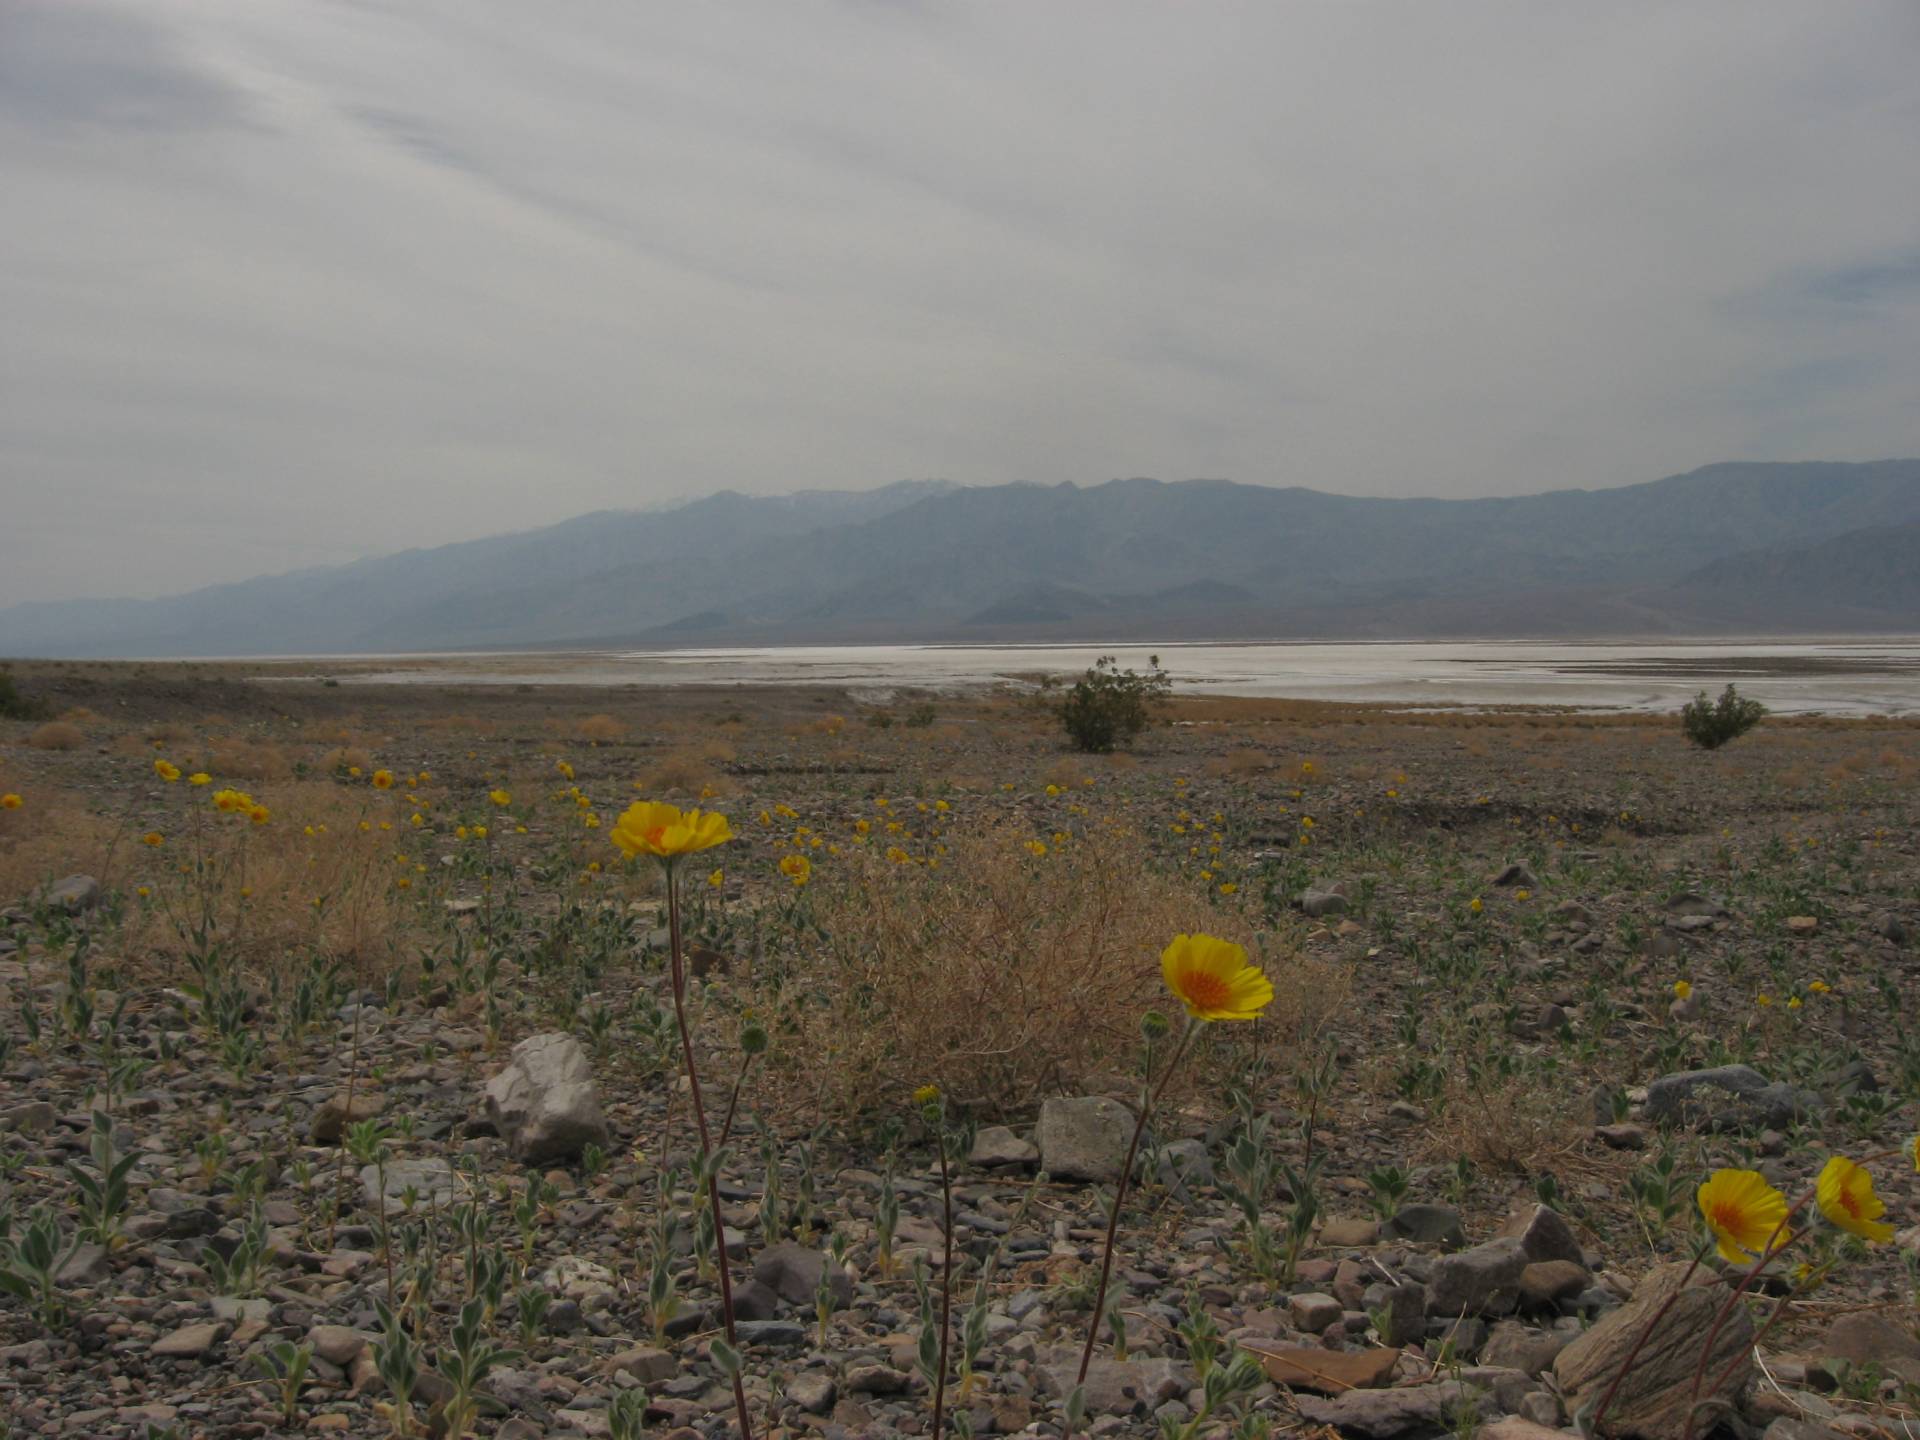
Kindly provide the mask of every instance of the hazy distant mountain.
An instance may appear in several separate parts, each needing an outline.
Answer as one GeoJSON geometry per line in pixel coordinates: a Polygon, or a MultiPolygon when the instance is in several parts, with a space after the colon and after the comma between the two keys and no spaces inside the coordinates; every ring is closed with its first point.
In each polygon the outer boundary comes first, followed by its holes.
{"type": "Polygon", "coordinates": [[[213,588],[162,600],[61,602],[0,609],[0,654],[134,655],[341,652],[554,645],[701,645],[840,641],[1638,634],[1844,629],[1920,630],[1920,459],[1860,464],[1724,464],[1642,485],[1470,501],[1368,499],[1216,481],[964,488],[935,482],[768,498],[725,493],[671,510],[590,514],[543,530],[213,588]]]}

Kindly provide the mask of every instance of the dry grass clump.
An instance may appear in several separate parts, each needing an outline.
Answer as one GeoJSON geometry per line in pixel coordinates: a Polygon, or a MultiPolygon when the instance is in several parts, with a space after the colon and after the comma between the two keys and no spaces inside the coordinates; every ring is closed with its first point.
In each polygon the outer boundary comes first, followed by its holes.
{"type": "Polygon", "coordinates": [[[889,860],[881,844],[859,848],[817,867],[809,894],[825,937],[783,999],[797,1043],[777,1046],[793,1063],[812,1103],[839,1115],[897,1103],[917,1086],[932,1081],[982,1115],[1027,1110],[1046,1094],[1077,1093],[1126,1069],[1137,1047],[1139,1018],[1149,1008],[1176,1009],[1160,978],[1158,955],[1175,933],[1201,931],[1237,940],[1262,955],[1278,996],[1263,1025],[1268,1043],[1288,1044],[1302,1032],[1305,993],[1341,994],[1340,976],[1329,972],[1317,987],[1301,984],[1303,961],[1272,936],[1258,937],[1243,915],[1219,908],[1191,885],[1150,865],[1147,846],[1136,833],[1102,825],[1035,858],[1022,827],[997,824],[950,836],[937,868],[889,860]]]}
{"type": "Polygon", "coordinates": [[[1088,777],[1087,771],[1079,761],[1071,757],[1058,759],[1041,774],[1039,782],[1043,785],[1055,785],[1063,789],[1079,789],[1084,787],[1088,777]]]}
{"type": "Polygon", "coordinates": [[[212,743],[205,768],[225,781],[239,780],[254,781],[286,779],[293,774],[293,766],[285,751],[276,745],[229,737],[212,743]]]}
{"type": "Polygon", "coordinates": [[[699,795],[708,794],[716,796],[726,793],[726,781],[711,767],[715,760],[732,757],[730,748],[716,742],[700,748],[676,750],[661,758],[643,777],[642,788],[651,793],[699,795]]]}
{"type": "Polygon", "coordinates": [[[629,732],[626,725],[609,714],[599,713],[581,718],[575,725],[575,730],[580,739],[591,742],[613,742],[622,738],[629,732]]]}
{"type": "Polygon", "coordinates": [[[1563,1169],[1569,1158],[1582,1152],[1589,1127],[1578,1121],[1575,1098],[1558,1087],[1540,1085],[1537,1078],[1517,1076],[1479,1083],[1458,1070],[1450,1076],[1429,1133],[1426,1155],[1436,1161],[1451,1161],[1464,1154],[1480,1170],[1532,1177],[1546,1170],[1563,1169]]]}
{"type": "Polygon", "coordinates": [[[275,817],[265,826],[207,809],[198,818],[210,879],[191,880],[178,869],[194,852],[193,824],[186,815],[163,827],[168,843],[157,851],[134,845],[126,857],[124,885],[146,884],[152,895],[129,917],[125,959],[171,977],[179,975],[188,947],[180,926],[204,900],[218,919],[224,951],[256,976],[320,953],[373,980],[417,952],[421,928],[418,892],[397,886],[399,876],[411,873],[397,863],[395,835],[357,827],[366,810],[364,796],[327,781],[303,781],[253,791],[275,817]]]}
{"type": "Polygon", "coordinates": [[[0,905],[24,899],[47,883],[78,872],[106,878],[118,839],[125,854],[124,826],[91,814],[80,804],[60,792],[0,780],[0,790],[21,792],[25,804],[17,810],[0,809],[0,905]]]}
{"type": "Polygon", "coordinates": [[[60,720],[46,723],[38,727],[27,736],[26,743],[33,748],[51,751],[69,751],[79,748],[85,741],[84,735],[77,725],[67,720],[60,720]]]}
{"type": "Polygon", "coordinates": [[[1209,774],[1216,776],[1235,776],[1244,777],[1268,773],[1276,768],[1277,762],[1269,752],[1255,747],[1240,747],[1209,763],[1207,767],[1209,774]]]}
{"type": "Polygon", "coordinates": [[[373,763],[369,752],[355,745],[340,745],[326,752],[321,758],[320,769],[324,774],[344,774],[356,768],[366,774],[372,767],[373,763]]]}

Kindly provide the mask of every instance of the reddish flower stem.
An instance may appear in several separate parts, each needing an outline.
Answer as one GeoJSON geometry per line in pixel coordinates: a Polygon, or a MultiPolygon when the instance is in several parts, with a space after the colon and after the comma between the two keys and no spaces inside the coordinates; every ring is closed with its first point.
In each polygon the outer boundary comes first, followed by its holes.
{"type": "MultiPolygon", "coordinates": [[[[676,1015],[690,1091],[690,1097],[703,1155],[709,1168],[708,1193],[713,1218],[714,1258],[720,1286],[723,1323],[727,1343],[737,1351],[738,1346],[717,1175],[717,1158],[712,1150],[685,1006],[685,974],[678,897],[678,874],[672,859],[664,861],[668,898],[671,980],[676,1015]]],[[[754,1440],[741,1372],[736,1368],[732,1380],[741,1440],[754,1440]]]]}
{"type": "Polygon", "coordinates": [[[1120,1215],[1142,1134],[1153,1107],[1178,1065],[1191,1039],[1202,1022],[1190,1020],[1158,1083],[1151,1085],[1134,1127],[1118,1181],[1106,1233],[1095,1303],[1076,1378],[1076,1387],[1084,1383],[1102,1318],[1110,1277],[1112,1258],[1120,1215]]]}

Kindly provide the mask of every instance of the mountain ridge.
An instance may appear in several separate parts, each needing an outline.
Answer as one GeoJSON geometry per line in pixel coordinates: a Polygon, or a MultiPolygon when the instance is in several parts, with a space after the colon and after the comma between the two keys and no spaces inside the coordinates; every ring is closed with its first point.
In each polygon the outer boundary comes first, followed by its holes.
{"type": "Polygon", "coordinates": [[[1075,639],[1211,633],[1210,638],[1349,638],[1644,633],[1822,628],[1821,614],[1869,630],[1920,630],[1920,495],[1920,459],[1872,462],[1729,462],[1630,486],[1463,500],[1342,496],[1307,488],[1135,477],[1096,484],[961,486],[939,481],[767,497],[725,491],[666,510],[594,512],[533,530],[217,586],[151,601],[32,602],[0,611],[0,655],[326,654],[595,645],[1059,639],[1062,627],[1112,631],[1075,639]],[[1874,557],[1864,573],[1848,553],[1874,557]]]}

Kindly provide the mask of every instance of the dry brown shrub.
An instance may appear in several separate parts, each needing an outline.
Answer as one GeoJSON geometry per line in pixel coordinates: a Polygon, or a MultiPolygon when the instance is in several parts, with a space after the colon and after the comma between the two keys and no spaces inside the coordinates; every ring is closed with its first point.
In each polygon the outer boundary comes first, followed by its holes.
{"type": "Polygon", "coordinates": [[[1276,763],[1271,754],[1264,750],[1252,747],[1241,747],[1208,763],[1207,768],[1209,774],[1216,776],[1248,776],[1267,773],[1275,768],[1276,763]]]}
{"type": "Polygon", "coordinates": [[[66,719],[42,724],[28,735],[26,743],[33,748],[52,751],[69,751],[79,747],[85,742],[85,737],[77,725],[66,719]]]}
{"type": "Polygon", "coordinates": [[[626,725],[609,714],[598,713],[583,718],[576,723],[575,730],[580,739],[592,742],[612,742],[622,738],[629,732],[626,725]]]}
{"type": "Polygon", "coordinates": [[[1082,1093],[1127,1068],[1137,1050],[1139,1017],[1149,1008],[1170,1006],[1159,972],[1158,955],[1175,933],[1201,931],[1264,947],[1263,961],[1277,994],[1262,1028],[1271,1044],[1292,1044],[1321,1000],[1344,994],[1345,973],[1324,965],[1313,986],[1301,982],[1307,963],[1273,933],[1258,934],[1240,913],[1221,908],[1174,875],[1152,868],[1147,844],[1132,831],[1101,825],[1036,859],[1025,850],[1026,828],[996,823],[948,836],[949,852],[936,868],[890,862],[877,843],[819,865],[810,895],[824,935],[781,1000],[796,1042],[776,1045],[812,1104],[841,1115],[897,1104],[917,1086],[932,1081],[982,1115],[1027,1110],[1044,1095],[1082,1093]]]}
{"type": "Polygon", "coordinates": [[[356,746],[342,745],[328,751],[321,757],[320,766],[323,773],[330,774],[344,773],[356,767],[366,774],[372,767],[373,763],[368,752],[356,746]]]}
{"type": "Polygon", "coordinates": [[[643,778],[642,787],[647,792],[682,793],[697,796],[709,791],[716,795],[725,793],[725,783],[722,777],[711,768],[708,756],[700,751],[676,750],[661,758],[643,778]]]}
{"type": "Polygon", "coordinates": [[[190,738],[193,732],[189,726],[176,722],[159,722],[146,727],[141,733],[148,742],[153,745],[172,744],[176,745],[190,738]]]}
{"type": "Polygon", "coordinates": [[[1088,775],[1083,765],[1071,757],[1057,760],[1044,771],[1040,777],[1041,785],[1055,785],[1063,789],[1082,789],[1088,775]]]}
{"type": "Polygon", "coordinates": [[[1463,1155],[1483,1170],[1528,1176],[1559,1169],[1585,1148],[1583,1139],[1590,1131],[1575,1116],[1576,1101],[1564,1088],[1540,1084],[1536,1078],[1515,1076],[1479,1084],[1457,1071],[1448,1078],[1442,1103],[1429,1128],[1426,1158],[1449,1161],[1463,1155]]]}
{"type": "Polygon", "coordinates": [[[293,774],[292,764],[284,750],[276,745],[229,737],[212,743],[205,767],[219,781],[237,780],[256,781],[286,779],[293,774]]]}
{"type": "Polygon", "coordinates": [[[204,899],[219,919],[224,950],[257,976],[277,967],[301,965],[316,951],[373,980],[416,953],[421,932],[419,891],[398,888],[395,854],[409,843],[401,832],[360,831],[365,796],[327,781],[307,781],[257,788],[252,793],[274,816],[265,826],[207,810],[201,817],[202,853],[211,858],[200,879],[182,875],[179,867],[194,844],[187,823],[169,827],[168,845],[156,851],[135,846],[123,863],[126,886],[144,883],[153,891],[149,901],[130,914],[124,959],[168,977],[177,974],[189,947],[180,926],[204,899]]]}
{"type": "Polygon", "coordinates": [[[4,781],[0,790],[20,792],[24,803],[18,810],[0,810],[0,904],[24,899],[51,881],[80,872],[107,880],[118,839],[121,855],[125,855],[124,827],[91,814],[78,801],[56,791],[4,781]]]}

